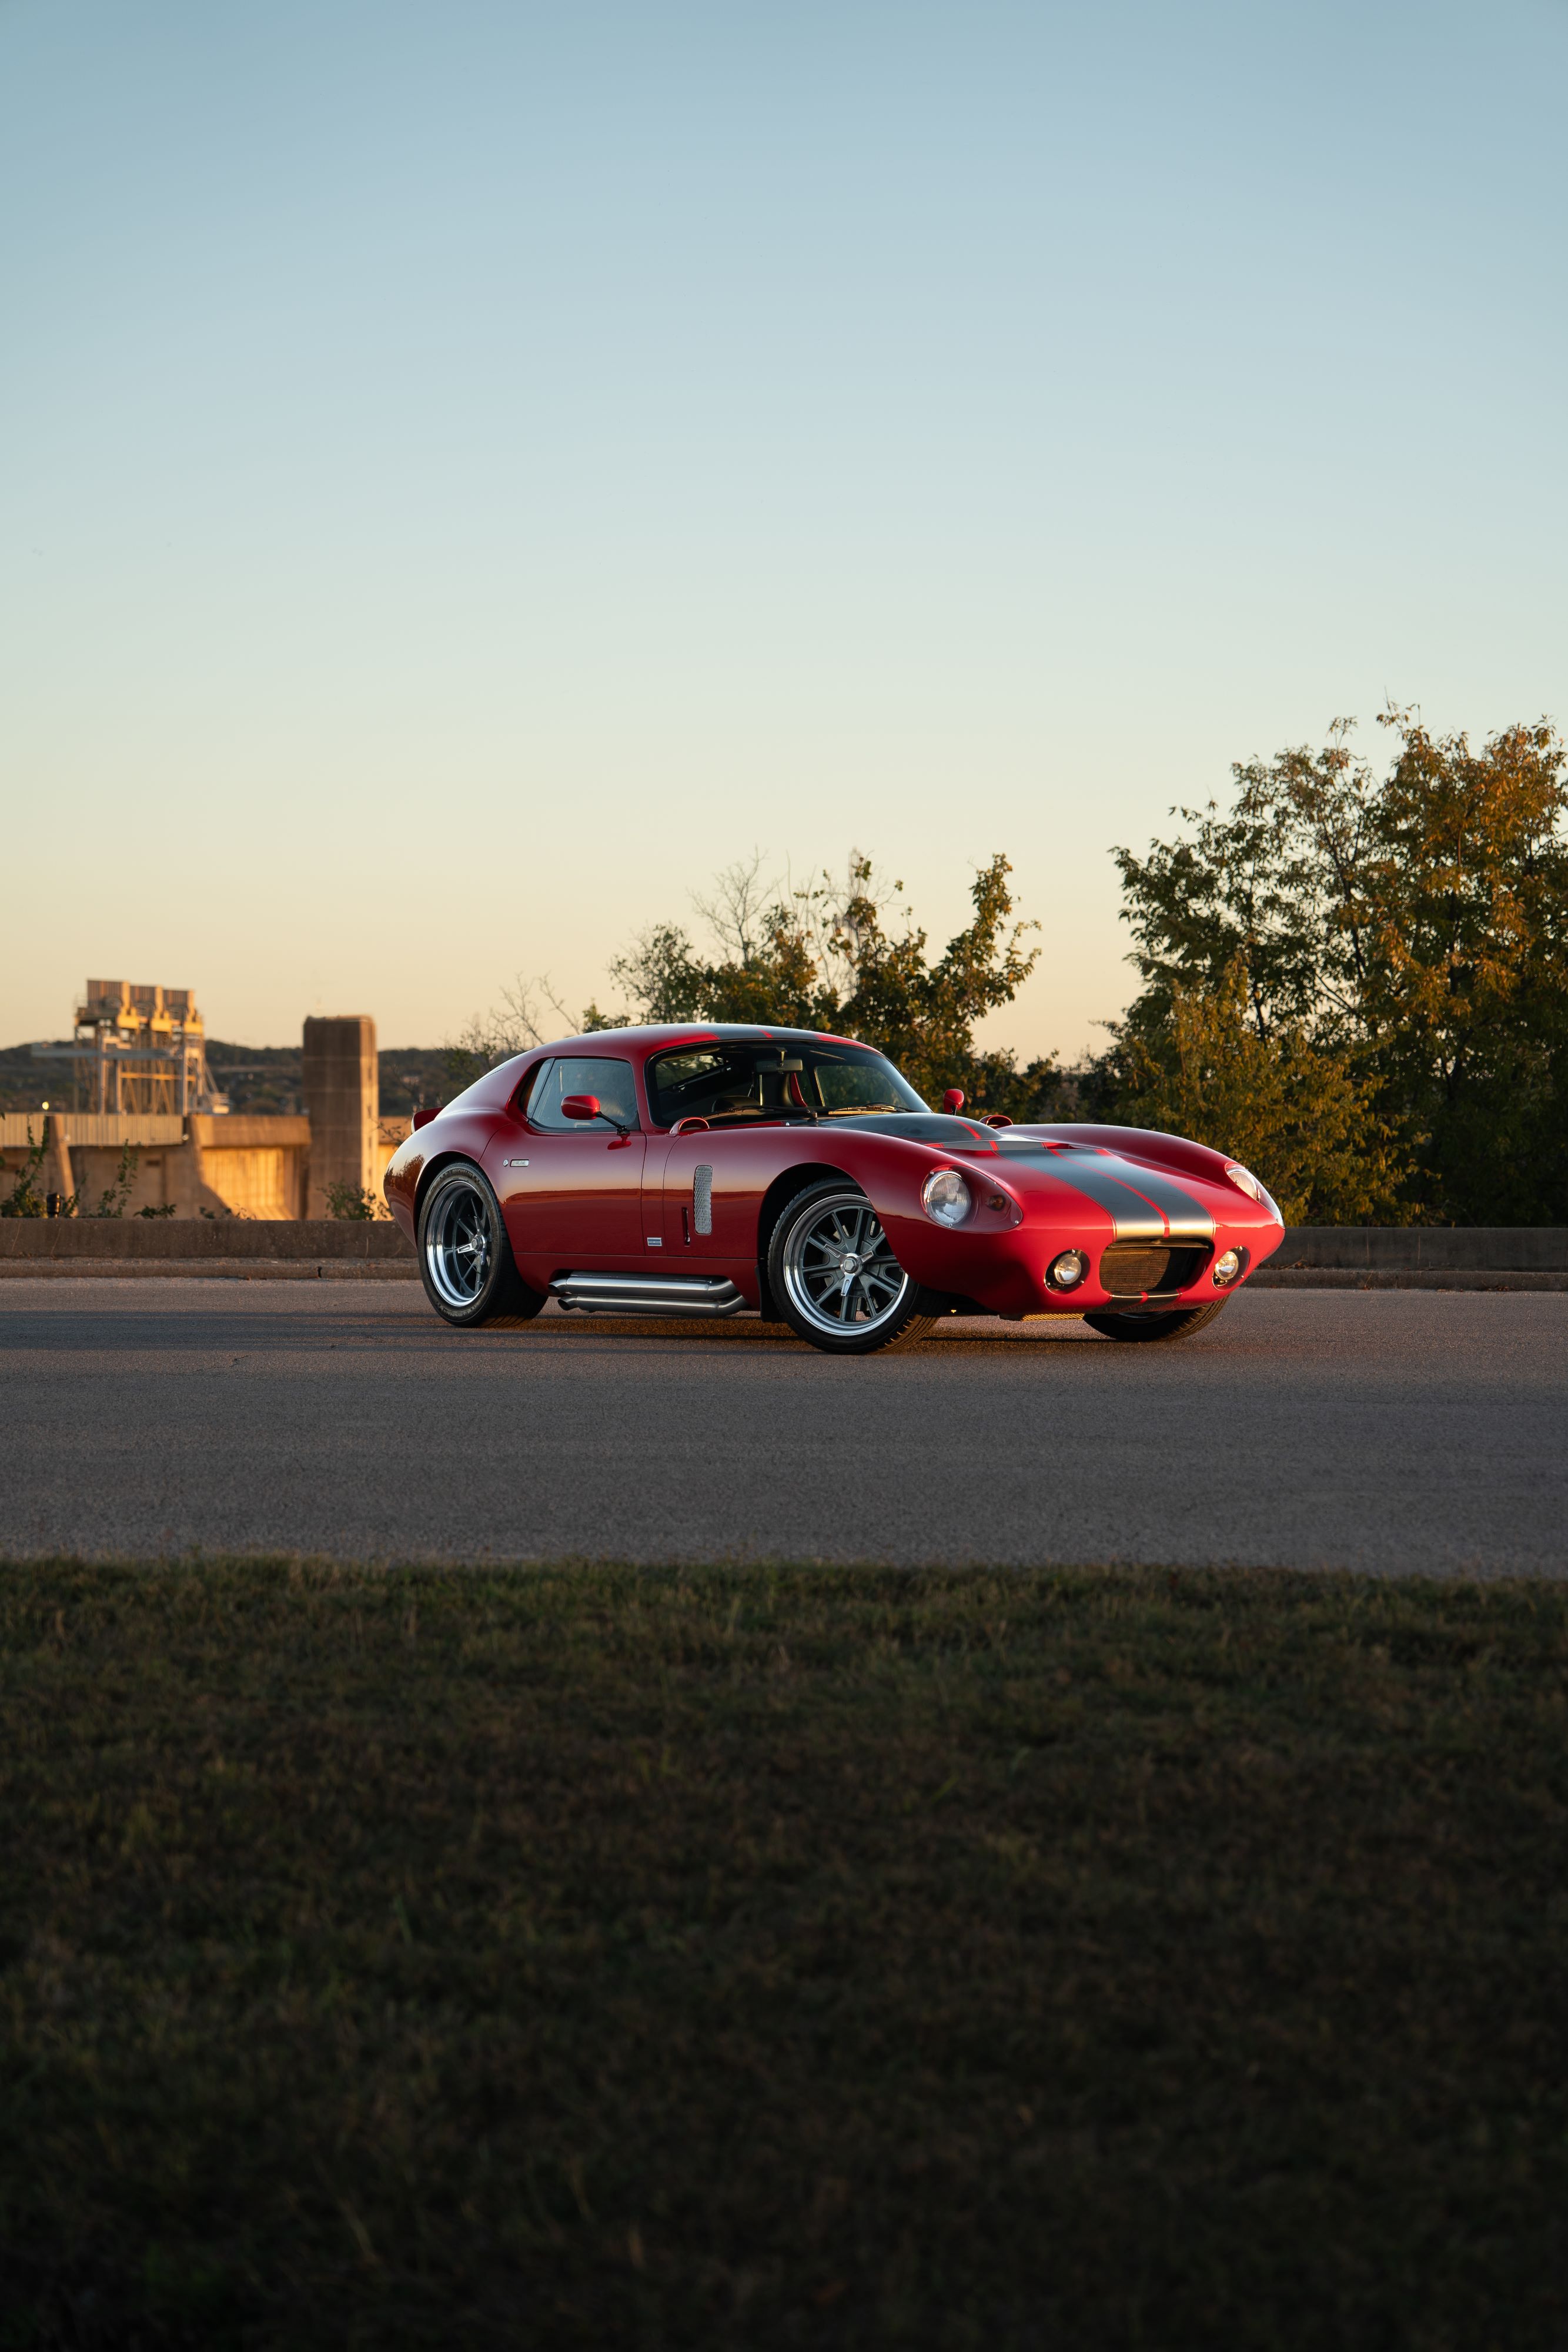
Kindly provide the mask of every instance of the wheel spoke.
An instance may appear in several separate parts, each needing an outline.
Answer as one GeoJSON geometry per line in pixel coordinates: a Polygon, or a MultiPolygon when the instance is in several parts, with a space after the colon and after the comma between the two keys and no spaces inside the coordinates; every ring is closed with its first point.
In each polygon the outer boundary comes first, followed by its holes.
{"type": "Polygon", "coordinates": [[[828,1199],[798,1226],[784,1245],[783,1287],[807,1319],[821,1328],[845,1334],[866,1332],[898,1314],[908,1290],[908,1278],[898,1263],[874,1207],[861,1195],[828,1199]]]}
{"type": "Polygon", "coordinates": [[[455,1184],[434,1213],[424,1242],[426,1273],[438,1297],[451,1309],[465,1309],[475,1305],[484,1293],[488,1277],[495,1242],[487,1205],[476,1185],[455,1184]]]}

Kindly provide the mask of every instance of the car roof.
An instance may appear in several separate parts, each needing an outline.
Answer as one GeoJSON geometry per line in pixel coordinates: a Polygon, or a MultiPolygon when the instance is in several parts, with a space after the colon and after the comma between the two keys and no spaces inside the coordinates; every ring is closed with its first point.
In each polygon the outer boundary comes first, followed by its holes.
{"type": "Polygon", "coordinates": [[[534,1051],[554,1054],[588,1047],[600,1054],[617,1054],[628,1046],[644,1051],[715,1043],[751,1043],[857,1045],[860,1041],[835,1034],[784,1026],[751,1024],[688,1023],[651,1024],[596,1030],[549,1042],[534,1051]]]}

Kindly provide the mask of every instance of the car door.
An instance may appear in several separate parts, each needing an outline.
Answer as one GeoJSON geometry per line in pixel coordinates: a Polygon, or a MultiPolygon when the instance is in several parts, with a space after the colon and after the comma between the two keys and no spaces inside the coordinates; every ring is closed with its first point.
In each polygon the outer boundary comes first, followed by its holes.
{"type": "Polygon", "coordinates": [[[758,1213],[762,1197],[779,1161],[780,1129],[760,1131],[700,1130],[673,1137],[664,1160],[661,1185],[664,1255],[674,1272],[683,1261],[717,1261],[703,1272],[750,1267],[756,1261],[758,1213]]]}
{"type": "Polygon", "coordinates": [[[537,1069],[523,1111],[501,1147],[493,1174],[518,1269],[538,1283],[558,1273],[641,1265],[643,1256],[642,1188],[646,1139],[640,1124],[632,1065],[623,1057],[579,1055],[555,1057],[537,1069]],[[560,1105],[571,1096],[594,1096],[601,1106],[599,1117],[587,1123],[567,1119],[560,1105]]]}

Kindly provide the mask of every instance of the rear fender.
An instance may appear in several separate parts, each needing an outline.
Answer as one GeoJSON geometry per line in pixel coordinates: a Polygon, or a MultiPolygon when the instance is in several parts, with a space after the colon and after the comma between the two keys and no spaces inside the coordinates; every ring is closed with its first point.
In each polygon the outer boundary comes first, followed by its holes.
{"type": "Polygon", "coordinates": [[[403,1140],[387,1171],[382,1188],[394,1218],[412,1241],[416,1241],[419,1214],[430,1183],[442,1169],[457,1160],[468,1160],[484,1173],[484,1156],[494,1132],[494,1118],[476,1112],[454,1116],[444,1113],[403,1140]]]}

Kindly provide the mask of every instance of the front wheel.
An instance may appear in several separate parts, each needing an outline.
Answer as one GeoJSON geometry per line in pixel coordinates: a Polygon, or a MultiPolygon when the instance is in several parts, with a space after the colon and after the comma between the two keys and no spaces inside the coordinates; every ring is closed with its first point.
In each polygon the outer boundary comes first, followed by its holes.
{"type": "Polygon", "coordinates": [[[481,1171],[471,1162],[455,1162],[436,1173],[421,1204],[418,1222],[418,1260],[425,1295],[442,1318],[457,1328],[518,1323],[533,1319],[546,1300],[521,1282],[515,1266],[497,1197],[481,1171]]]}
{"type": "Polygon", "coordinates": [[[923,1310],[922,1289],[897,1262],[877,1214],[864,1194],[841,1179],[811,1186],[789,1203],[773,1232],[768,1257],[768,1290],[795,1334],[828,1353],[862,1354],[912,1344],[926,1336],[937,1318],[923,1310]]]}
{"type": "Polygon", "coordinates": [[[1085,1311],[1082,1321],[1109,1339],[1137,1342],[1173,1341],[1189,1337],[1213,1320],[1228,1302],[1227,1296],[1197,1307],[1175,1310],[1085,1311]]]}

